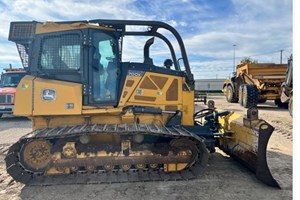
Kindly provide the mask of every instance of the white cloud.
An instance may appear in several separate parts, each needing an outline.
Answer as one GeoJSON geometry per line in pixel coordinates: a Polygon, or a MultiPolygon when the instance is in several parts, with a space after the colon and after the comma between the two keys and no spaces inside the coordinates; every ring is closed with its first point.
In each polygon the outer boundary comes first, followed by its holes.
{"type": "MultiPolygon", "coordinates": [[[[155,0],[151,1],[125,0],[121,0],[116,3],[109,0],[89,0],[85,1],[69,0],[42,0],[38,1],[32,0],[3,0],[1,5],[0,12],[1,23],[0,32],[0,63],[16,62],[19,59],[15,45],[10,42],[2,42],[7,40],[10,21],[25,20],[31,20],[42,21],[49,20],[58,21],[95,19],[99,18],[110,19],[138,19],[157,20],[167,22],[176,28],[182,36],[191,62],[191,66],[195,66],[195,77],[210,76],[216,76],[208,70],[217,70],[221,74],[227,74],[232,67],[233,44],[236,44],[236,58],[252,55],[259,55],[254,58],[262,62],[267,61],[271,61],[278,62],[279,57],[279,53],[260,55],[266,52],[273,52],[278,51],[283,48],[292,51],[292,19],[291,10],[292,4],[290,0],[283,0],[279,1],[275,0],[230,0],[224,0],[230,9],[225,11],[216,7],[212,1],[192,1],[188,0],[176,1],[163,1],[155,0]]],[[[132,58],[142,59],[142,53],[137,53],[145,40],[133,39],[127,42],[131,48],[124,54],[124,58],[134,57],[132,58]]],[[[166,50],[159,45],[154,48],[155,52],[153,55],[166,55],[166,50]]],[[[165,31],[160,32],[166,34],[171,41],[174,41],[174,37],[170,37],[170,34],[165,31]]],[[[178,50],[178,46],[174,46],[175,50],[178,50]]]]}
{"type": "Polygon", "coordinates": [[[146,19],[147,15],[140,14],[138,10],[133,10],[129,8],[129,5],[135,1],[129,0],[122,0],[117,3],[113,3],[109,0],[92,1],[52,0],[54,1],[41,0],[37,1],[33,0],[17,0],[13,1],[7,0],[3,0],[0,9],[2,11],[0,14],[1,21],[0,34],[0,41],[5,41],[0,43],[0,64],[7,63],[16,63],[17,59],[19,66],[21,63],[15,45],[11,42],[7,41],[9,30],[10,21],[60,21],[75,20],[96,19],[100,18],[109,19],[146,19]]]}
{"type": "MultiPolygon", "coordinates": [[[[256,0],[252,1],[242,0],[232,0],[234,8],[231,14],[224,18],[218,18],[191,24],[188,25],[197,27],[197,31],[187,35],[184,38],[188,54],[193,57],[198,56],[203,56],[214,59],[214,61],[205,62],[205,57],[202,63],[197,62],[197,66],[202,66],[202,68],[210,68],[211,70],[222,69],[225,71],[232,68],[233,58],[233,44],[236,44],[236,52],[237,62],[243,57],[253,55],[257,55],[252,57],[260,62],[279,62],[280,58],[279,49],[288,49],[292,52],[292,17],[291,0],[279,1],[268,0],[264,1],[256,0]],[[272,52],[268,54],[264,53],[272,52]]],[[[194,71],[198,77],[203,76],[194,71]]],[[[287,60],[285,55],[283,62],[287,60]]],[[[192,62],[191,65],[196,64],[192,62]]],[[[213,73],[209,73],[213,76],[213,73]]]]}

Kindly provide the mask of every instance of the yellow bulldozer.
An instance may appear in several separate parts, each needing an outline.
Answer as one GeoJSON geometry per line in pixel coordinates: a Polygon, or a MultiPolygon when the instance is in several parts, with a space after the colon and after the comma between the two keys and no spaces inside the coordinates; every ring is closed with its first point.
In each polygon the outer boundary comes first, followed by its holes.
{"type": "MultiPolygon", "coordinates": [[[[168,24],[156,21],[114,20],[97,19],[85,21],[47,22],[43,23],[34,21],[11,22],[9,40],[16,43],[23,64],[28,74],[21,81],[17,88],[14,114],[32,119],[32,131],[11,146],[5,159],[7,171],[16,181],[32,185],[103,183],[147,181],[187,180],[199,177],[207,166],[209,153],[215,152],[215,148],[219,148],[242,163],[254,172],[259,180],[271,186],[279,187],[269,171],[266,159],[266,147],[274,128],[264,120],[258,119],[258,113],[255,108],[249,109],[245,118],[231,111],[216,109],[213,102],[209,102],[209,108],[195,112],[194,103],[194,83],[183,41],[178,32],[168,24]],[[123,48],[123,39],[128,36],[147,39],[144,44],[143,53],[144,59],[140,62],[122,62],[123,48]],[[155,39],[159,39],[165,43],[170,57],[163,58],[162,65],[153,64],[153,59],[156,54],[149,50],[155,39]],[[177,53],[168,37],[172,34],[179,47],[177,53]]],[[[131,43],[129,48],[133,48],[135,44],[131,43]]]]}

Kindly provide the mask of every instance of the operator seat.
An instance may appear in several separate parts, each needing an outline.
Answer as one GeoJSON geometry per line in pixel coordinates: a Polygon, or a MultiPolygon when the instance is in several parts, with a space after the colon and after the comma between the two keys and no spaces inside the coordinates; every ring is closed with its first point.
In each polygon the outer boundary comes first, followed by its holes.
{"type": "Polygon", "coordinates": [[[164,65],[167,69],[171,69],[172,64],[173,66],[173,61],[171,59],[167,59],[164,61],[164,65]]]}

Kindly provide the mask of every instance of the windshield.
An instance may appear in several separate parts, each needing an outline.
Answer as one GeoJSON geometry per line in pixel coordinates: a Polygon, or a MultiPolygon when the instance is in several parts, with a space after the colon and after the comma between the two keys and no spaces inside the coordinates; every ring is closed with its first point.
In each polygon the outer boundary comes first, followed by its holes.
{"type": "Polygon", "coordinates": [[[25,73],[9,73],[7,74],[2,74],[0,83],[0,87],[17,87],[17,86],[20,81],[25,75],[25,73]]]}

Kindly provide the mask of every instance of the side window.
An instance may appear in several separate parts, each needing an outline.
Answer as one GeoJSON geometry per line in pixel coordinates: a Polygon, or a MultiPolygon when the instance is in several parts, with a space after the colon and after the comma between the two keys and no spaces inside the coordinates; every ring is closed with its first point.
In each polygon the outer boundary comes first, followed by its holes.
{"type": "Polygon", "coordinates": [[[76,70],[80,69],[81,40],[79,34],[66,34],[64,35],[44,37],[41,43],[41,53],[39,61],[39,68],[47,70],[76,70]]]}
{"type": "Polygon", "coordinates": [[[116,100],[117,90],[117,68],[118,70],[117,61],[117,55],[116,57],[117,49],[117,43],[115,39],[111,36],[105,33],[96,32],[94,35],[93,50],[92,54],[93,58],[92,63],[93,83],[92,81],[93,89],[93,101],[101,103],[102,102],[108,102],[116,100]]]}
{"type": "MultiPolygon", "coordinates": [[[[122,62],[132,62],[145,63],[145,61],[144,48],[146,43],[150,38],[147,36],[130,36],[130,35],[123,38],[122,55],[122,62]],[[132,46],[133,42],[135,44],[134,49],[132,46]]],[[[149,63],[159,67],[175,70],[174,64],[172,59],[172,55],[170,50],[167,44],[162,40],[158,38],[154,38],[154,42],[149,48],[149,58],[151,59],[146,59],[148,64],[149,63]]]]}

